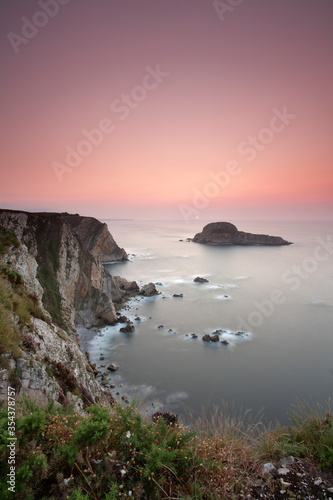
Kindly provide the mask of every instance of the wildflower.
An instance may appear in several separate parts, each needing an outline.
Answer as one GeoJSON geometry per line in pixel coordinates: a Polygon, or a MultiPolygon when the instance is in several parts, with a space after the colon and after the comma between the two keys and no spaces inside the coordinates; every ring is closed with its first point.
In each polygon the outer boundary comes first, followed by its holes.
{"type": "Polygon", "coordinates": [[[126,436],[128,438],[132,437],[131,436],[131,432],[129,431],[127,431],[126,436]]]}
{"type": "Polygon", "coordinates": [[[120,472],[122,476],[126,474],[127,471],[125,469],[121,469],[120,472]]]}

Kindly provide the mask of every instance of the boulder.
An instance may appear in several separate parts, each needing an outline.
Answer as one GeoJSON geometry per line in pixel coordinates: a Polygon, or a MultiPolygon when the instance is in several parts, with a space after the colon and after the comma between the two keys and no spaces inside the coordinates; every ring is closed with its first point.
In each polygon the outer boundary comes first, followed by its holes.
{"type": "Polygon", "coordinates": [[[106,368],[110,371],[117,371],[119,367],[116,364],[112,363],[106,368]]]}
{"type": "Polygon", "coordinates": [[[201,283],[208,283],[209,281],[208,279],[200,277],[196,277],[194,280],[194,282],[201,283]]]}
{"type": "Polygon", "coordinates": [[[113,278],[117,284],[120,289],[126,291],[137,292],[139,289],[139,287],[136,281],[129,281],[119,276],[114,276],[113,278]]]}
{"type": "Polygon", "coordinates": [[[178,298],[183,298],[183,293],[179,293],[181,294],[173,294],[173,297],[178,298]]]}
{"type": "Polygon", "coordinates": [[[142,287],[139,292],[140,295],[147,296],[153,296],[158,294],[159,293],[156,288],[154,283],[150,282],[142,287]]]}
{"type": "Polygon", "coordinates": [[[121,323],[127,323],[129,321],[127,317],[123,315],[122,315],[118,317],[118,322],[121,323]]]}
{"type": "Polygon", "coordinates": [[[128,323],[127,324],[127,325],[121,328],[120,327],[120,332],[129,333],[134,331],[135,329],[134,325],[132,325],[134,324],[130,322],[128,323]]]}
{"type": "Polygon", "coordinates": [[[202,338],[203,341],[207,341],[207,342],[211,341],[211,338],[209,334],[205,334],[202,338]]]}
{"type": "Polygon", "coordinates": [[[172,414],[168,412],[155,412],[152,416],[152,420],[156,422],[160,419],[162,418],[166,423],[169,426],[174,426],[178,424],[178,415],[172,414]]]}

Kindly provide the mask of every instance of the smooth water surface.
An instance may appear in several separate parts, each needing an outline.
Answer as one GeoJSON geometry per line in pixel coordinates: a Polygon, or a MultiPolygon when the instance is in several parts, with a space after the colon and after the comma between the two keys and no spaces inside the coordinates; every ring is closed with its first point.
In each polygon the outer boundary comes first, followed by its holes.
{"type": "Polygon", "coordinates": [[[149,406],[175,412],[184,416],[191,412],[198,415],[204,407],[206,412],[225,402],[237,408],[251,408],[255,414],[263,408],[265,419],[287,423],[287,412],[297,399],[325,402],[333,393],[333,248],[327,242],[333,236],[333,224],[329,222],[235,222],[239,230],[281,236],[294,244],[290,246],[271,247],[259,246],[244,247],[240,246],[215,247],[185,241],[204,227],[205,222],[107,221],[111,233],[118,244],[130,254],[130,262],[106,265],[109,273],[142,283],[154,282],[161,294],[155,297],[136,299],[125,313],[135,324],[135,332],[131,334],[119,333],[120,325],[105,328],[88,343],[92,361],[98,365],[113,362],[119,365],[119,371],[110,374],[110,382],[116,385],[116,389],[132,398],[145,399],[149,406]],[[221,339],[229,340],[227,345],[202,342],[202,336],[217,329],[224,329],[221,339]],[[204,284],[193,283],[196,276],[206,277],[210,282],[204,284]],[[173,298],[174,293],[183,293],[183,298],[173,298]],[[190,337],[192,333],[198,334],[197,340],[190,337]],[[102,352],[106,361],[98,360],[102,352]],[[246,334],[235,335],[239,330],[246,334]],[[142,321],[135,320],[138,315],[142,321]]]}

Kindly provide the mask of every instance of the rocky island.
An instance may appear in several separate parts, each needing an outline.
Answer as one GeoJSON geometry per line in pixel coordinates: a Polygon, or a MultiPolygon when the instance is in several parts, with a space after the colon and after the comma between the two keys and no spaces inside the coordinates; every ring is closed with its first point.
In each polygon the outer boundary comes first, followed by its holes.
{"type": "Polygon", "coordinates": [[[203,229],[201,233],[197,233],[192,240],[193,242],[214,245],[268,245],[272,246],[285,245],[290,245],[291,243],[278,236],[272,236],[261,234],[255,234],[239,231],[236,226],[228,222],[214,222],[206,225],[203,229]]]}

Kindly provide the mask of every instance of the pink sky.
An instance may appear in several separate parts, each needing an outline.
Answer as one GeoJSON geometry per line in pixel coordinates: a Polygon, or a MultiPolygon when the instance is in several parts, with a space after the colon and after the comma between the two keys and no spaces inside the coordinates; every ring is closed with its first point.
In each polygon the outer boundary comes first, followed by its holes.
{"type": "Polygon", "coordinates": [[[218,13],[212,0],[154,0],[128,1],[44,0],[30,2],[18,1],[1,3],[2,59],[2,82],[0,207],[26,210],[65,211],[105,218],[187,219],[332,219],[333,199],[332,139],[333,37],[332,33],[333,3],[329,0],[281,0],[277,1],[247,0],[218,13]],[[220,184],[212,179],[223,178],[220,184]]]}

